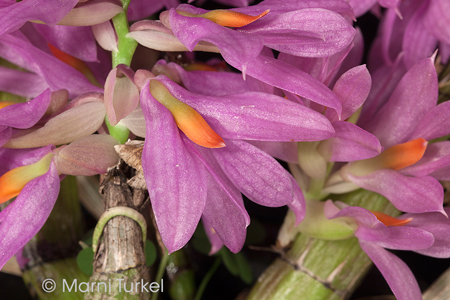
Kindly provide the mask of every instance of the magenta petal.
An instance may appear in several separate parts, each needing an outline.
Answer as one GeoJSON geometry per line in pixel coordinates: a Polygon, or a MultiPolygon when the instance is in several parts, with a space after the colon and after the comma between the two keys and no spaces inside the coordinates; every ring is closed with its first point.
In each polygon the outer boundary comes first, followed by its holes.
{"type": "Polygon", "coordinates": [[[146,141],[142,155],[142,162],[145,178],[157,225],[164,243],[170,253],[180,249],[187,243],[192,236],[202,215],[205,206],[207,195],[206,171],[201,162],[188,152],[181,137],[172,115],[165,107],[152,97],[147,83],[141,93],[141,104],[146,120],[146,141]]]}
{"type": "Polygon", "coordinates": [[[302,222],[305,217],[306,211],[306,205],[304,195],[295,179],[291,176],[291,180],[293,187],[293,201],[287,205],[289,209],[293,211],[296,217],[295,226],[297,226],[302,222]]]}
{"type": "Polygon", "coordinates": [[[32,100],[25,103],[17,103],[0,109],[0,125],[4,125],[16,128],[22,129],[26,129],[31,127],[35,125],[42,117],[45,113],[50,103],[51,99],[51,94],[49,88],[43,92],[43,93],[32,100]]]}
{"type": "Polygon", "coordinates": [[[448,117],[450,113],[450,102],[447,101],[432,108],[420,121],[415,131],[411,134],[411,139],[419,138],[423,138],[427,140],[435,139],[450,134],[450,118],[448,117]]]}
{"type": "Polygon", "coordinates": [[[243,141],[225,140],[226,147],[212,150],[212,152],[220,165],[224,172],[238,189],[251,200],[261,205],[272,207],[276,207],[286,205],[293,201],[293,189],[289,173],[273,158],[264,152],[253,146],[243,141]]]}
{"type": "Polygon", "coordinates": [[[246,235],[246,216],[239,207],[234,204],[229,198],[227,194],[219,187],[211,175],[208,175],[208,194],[204,211],[203,212],[203,218],[206,219],[225,246],[235,253],[239,252],[242,248],[244,244],[246,235]]]}
{"type": "Polygon", "coordinates": [[[382,149],[383,149],[378,139],[370,133],[351,123],[343,121],[337,121],[332,124],[336,132],[335,137],[330,139],[332,155],[331,156],[330,161],[340,161],[347,162],[365,159],[373,157],[381,153],[382,149]]]}
{"type": "Polygon", "coordinates": [[[255,141],[247,141],[247,142],[260,149],[272,156],[278,159],[288,162],[298,164],[298,154],[297,143],[293,142],[277,142],[255,141]]]}
{"type": "Polygon", "coordinates": [[[2,236],[2,242],[0,245],[0,270],[7,261],[31,239],[42,227],[50,214],[59,193],[60,183],[58,172],[52,162],[47,173],[27,183],[17,198],[1,213],[0,236],[2,236]]]}
{"type": "Polygon", "coordinates": [[[429,2],[430,3],[424,21],[426,29],[431,33],[439,40],[443,41],[447,44],[450,44],[450,30],[448,26],[450,22],[450,17],[448,13],[450,10],[450,3],[446,0],[434,0],[429,2]]]}
{"type": "Polygon", "coordinates": [[[164,83],[173,96],[197,110],[214,130],[223,138],[256,140],[273,141],[314,141],[329,138],[333,135],[334,130],[328,120],[322,115],[306,107],[271,94],[252,92],[216,97],[193,94],[185,90],[164,77],[159,76],[160,81],[164,83]]]}
{"type": "MultiPolygon", "coordinates": [[[[239,69],[245,69],[250,61],[260,54],[263,47],[262,37],[255,35],[251,35],[233,30],[219,25],[207,19],[201,18],[186,17],[177,13],[175,9],[171,9],[169,15],[171,28],[176,37],[191,51],[192,51],[197,43],[201,41],[205,41],[216,45],[220,50],[224,57],[233,57],[237,64],[239,69]],[[187,30],[190,28],[195,28],[195,30],[187,30]]],[[[183,9],[188,7],[186,4],[183,9]]]]}
{"type": "Polygon", "coordinates": [[[211,249],[208,255],[212,255],[216,253],[223,247],[223,243],[217,234],[215,230],[203,216],[202,218],[203,226],[206,234],[211,244],[211,249]]]}
{"type": "Polygon", "coordinates": [[[383,248],[378,246],[373,243],[360,241],[360,245],[362,249],[370,258],[378,268],[389,285],[392,291],[398,300],[422,300],[422,294],[415,278],[408,266],[396,256],[383,248]]]}
{"type": "Polygon", "coordinates": [[[49,87],[43,79],[37,75],[32,73],[6,68],[0,66],[0,90],[6,92],[21,96],[28,97],[36,97],[49,87]]]}
{"type": "Polygon", "coordinates": [[[377,2],[377,0],[348,0],[348,3],[352,6],[354,13],[356,17],[360,17],[361,16],[370,10],[377,2]]]}
{"type": "Polygon", "coordinates": [[[353,68],[344,73],[337,81],[334,86],[333,91],[342,102],[342,111],[341,120],[346,120],[347,119],[360,108],[368,96],[371,88],[372,82],[370,74],[365,65],[361,65],[353,68]]]}
{"type": "Polygon", "coordinates": [[[390,97],[386,105],[378,112],[377,127],[370,131],[380,139],[381,144],[385,147],[389,147],[410,140],[410,136],[414,131],[417,125],[418,120],[420,120],[437,104],[438,90],[438,80],[433,60],[429,58],[422,60],[409,69],[399,83],[390,97]],[[411,105],[411,101],[414,101],[414,105],[411,105]]]}
{"type": "Polygon", "coordinates": [[[383,169],[363,177],[359,177],[348,174],[349,179],[354,183],[363,188],[369,190],[376,192],[386,197],[398,209],[405,212],[415,213],[432,212],[443,212],[443,187],[437,180],[429,176],[421,177],[413,177],[405,176],[396,171],[392,170],[383,169]]]}
{"type": "Polygon", "coordinates": [[[27,21],[39,20],[49,25],[54,25],[60,21],[78,2],[78,0],[69,0],[65,1],[55,0],[29,0],[18,2],[0,9],[0,35],[17,30],[27,21]]]}
{"type": "Polygon", "coordinates": [[[408,68],[420,60],[431,56],[435,50],[438,42],[436,38],[428,32],[424,25],[423,18],[426,11],[427,4],[431,1],[425,1],[417,10],[408,22],[408,24],[406,27],[403,38],[403,42],[404,60],[405,64],[408,68]]]}
{"type": "Polygon", "coordinates": [[[91,84],[84,75],[79,72],[55,57],[39,49],[28,42],[16,36],[8,34],[5,34],[0,37],[0,56],[26,69],[34,72],[43,78],[50,87],[52,91],[63,89],[67,89],[72,97],[88,92],[102,92],[103,90],[91,84]]]}
{"type": "Polygon", "coordinates": [[[188,143],[188,138],[184,136],[183,139],[188,150],[200,160],[213,178],[215,179],[216,183],[220,188],[228,197],[228,201],[232,202],[234,206],[239,208],[241,213],[245,218],[246,226],[250,225],[250,217],[247,212],[245,208],[241,193],[231,181],[223,171],[214,156],[212,152],[214,150],[205,148],[194,144],[191,142],[188,143]]]}
{"type": "MultiPolygon", "coordinates": [[[[336,110],[337,114],[340,115],[342,110],[341,102],[337,96],[327,87],[322,83],[308,74],[287,63],[276,59],[261,55],[260,55],[249,64],[245,73],[266,83],[287,91],[332,109],[336,110]]],[[[224,55],[224,59],[234,67],[239,68],[234,59],[230,57],[228,58],[222,53],[224,55]]]]}
{"type": "Polygon", "coordinates": [[[396,250],[421,250],[429,248],[433,245],[435,240],[432,233],[422,229],[406,226],[400,226],[396,227],[389,227],[389,235],[387,239],[382,241],[377,241],[376,244],[381,247],[396,250]]]}
{"type": "Polygon", "coordinates": [[[318,8],[311,8],[292,11],[271,18],[271,12],[267,17],[257,21],[238,29],[238,31],[247,33],[261,35],[264,39],[264,45],[278,51],[298,56],[315,57],[325,57],[330,56],[346,48],[352,42],[355,32],[355,30],[344,17],[332,11],[318,8]]]}
{"type": "Polygon", "coordinates": [[[52,144],[42,148],[26,149],[18,149],[0,148],[0,160],[3,164],[0,164],[0,176],[8,171],[18,167],[33,164],[41,159],[55,148],[52,144]]]}
{"type": "Polygon", "coordinates": [[[51,26],[40,24],[33,24],[37,31],[44,37],[46,41],[60,50],[83,61],[93,62],[97,60],[97,46],[92,31],[90,27],[84,27],[65,26],[61,25],[51,26]]]}

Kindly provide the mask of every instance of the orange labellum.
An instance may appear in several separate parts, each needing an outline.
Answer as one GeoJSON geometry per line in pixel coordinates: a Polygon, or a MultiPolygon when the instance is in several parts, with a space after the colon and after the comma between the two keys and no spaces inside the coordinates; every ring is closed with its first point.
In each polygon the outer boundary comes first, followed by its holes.
{"type": "Polygon", "coordinates": [[[201,17],[210,20],[219,25],[229,27],[242,27],[251,23],[261,18],[269,13],[269,9],[260,14],[256,16],[247,15],[245,14],[233,11],[227,10],[217,9],[219,10],[215,10],[202,14],[194,14],[186,12],[181,11],[177,11],[177,13],[184,16],[193,17],[201,17]]]}
{"type": "Polygon", "coordinates": [[[4,174],[0,178],[0,204],[5,202],[19,195],[20,192],[27,183],[33,179],[40,176],[44,174],[48,171],[53,154],[50,153],[43,158],[39,161],[33,164],[16,168],[11,170],[4,174]]]}
{"type": "Polygon", "coordinates": [[[16,102],[8,101],[4,101],[0,102],[0,109],[4,108],[11,105],[16,104],[16,102]]]}
{"type": "Polygon", "coordinates": [[[371,211],[371,213],[375,215],[377,219],[385,225],[388,226],[400,226],[405,225],[409,223],[413,220],[413,218],[409,218],[402,220],[395,218],[381,212],[375,211],[371,211]]]}
{"type": "Polygon", "coordinates": [[[85,76],[89,81],[90,82],[95,85],[101,87],[101,86],[96,79],[92,72],[86,64],[82,61],[60,50],[54,46],[48,43],[49,48],[53,55],[61,61],[67,64],[77,70],[85,76]]]}
{"type": "Polygon", "coordinates": [[[425,152],[428,143],[425,139],[421,138],[417,138],[408,142],[396,145],[391,147],[384,151],[380,156],[383,162],[384,168],[389,168],[394,170],[398,170],[409,166],[414,164],[421,159],[425,152]]]}
{"type": "Polygon", "coordinates": [[[223,139],[214,131],[197,111],[188,105],[180,101],[173,96],[162,83],[156,80],[151,80],[150,85],[150,91],[154,98],[166,107],[172,114],[179,129],[185,133],[188,138],[198,145],[209,148],[220,148],[225,146],[223,139]]]}

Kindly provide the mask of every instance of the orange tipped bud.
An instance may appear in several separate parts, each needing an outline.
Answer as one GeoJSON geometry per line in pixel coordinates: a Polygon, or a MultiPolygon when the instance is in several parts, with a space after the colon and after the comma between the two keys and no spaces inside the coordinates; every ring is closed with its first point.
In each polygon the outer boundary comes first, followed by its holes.
{"type": "Polygon", "coordinates": [[[388,168],[392,169],[397,170],[407,167],[414,164],[421,159],[425,152],[428,143],[425,139],[421,138],[417,138],[408,142],[396,145],[389,148],[379,155],[383,162],[384,168],[388,168]]]}
{"type": "Polygon", "coordinates": [[[101,86],[96,79],[92,72],[86,64],[82,61],[64,52],[52,45],[48,43],[49,48],[53,55],[61,61],[67,64],[77,70],[85,76],[89,81],[90,82],[95,85],[101,87],[101,86]]]}
{"type": "Polygon", "coordinates": [[[19,195],[24,186],[30,181],[44,174],[49,170],[51,159],[54,156],[51,152],[39,161],[33,164],[16,168],[11,170],[4,174],[0,178],[0,204],[5,202],[19,195]]]}
{"type": "Polygon", "coordinates": [[[401,220],[398,219],[390,216],[381,212],[375,211],[371,211],[371,213],[375,215],[377,219],[385,225],[388,226],[401,226],[405,225],[409,223],[413,220],[413,218],[409,218],[401,220]]]}
{"type": "Polygon", "coordinates": [[[357,176],[364,176],[380,169],[387,169],[398,170],[412,165],[419,161],[424,155],[428,142],[422,138],[418,138],[407,142],[393,146],[384,151],[379,155],[375,157],[353,163],[350,167],[350,173],[357,176]]]}
{"type": "Polygon", "coordinates": [[[223,139],[213,130],[196,110],[172,96],[165,86],[160,82],[156,80],[151,80],[150,85],[150,90],[153,97],[167,108],[172,114],[179,129],[185,133],[188,138],[198,145],[209,148],[220,148],[225,146],[223,139]]]}
{"type": "Polygon", "coordinates": [[[261,18],[269,13],[269,9],[265,11],[259,15],[255,16],[252,16],[237,12],[234,11],[218,9],[219,10],[215,10],[202,14],[195,14],[181,11],[177,11],[177,13],[184,16],[193,17],[201,17],[210,20],[219,25],[229,27],[242,27],[251,23],[261,18]]]}
{"type": "Polygon", "coordinates": [[[16,104],[16,102],[8,101],[4,101],[0,102],[0,109],[4,108],[11,105],[16,104]]]}

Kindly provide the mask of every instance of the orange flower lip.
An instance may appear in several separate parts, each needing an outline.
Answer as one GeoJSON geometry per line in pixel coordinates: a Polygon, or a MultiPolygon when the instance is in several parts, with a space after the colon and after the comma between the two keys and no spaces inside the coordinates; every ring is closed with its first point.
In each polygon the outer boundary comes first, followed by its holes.
{"type": "Polygon", "coordinates": [[[11,105],[16,104],[16,102],[7,101],[4,101],[0,102],[0,109],[4,108],[11,105]]]}
{"type": "Polygon", "coordinates": [[[409,223],[413,220],[413,218],[409,218],[402,220],[395,218],[381,212],[375,211],[370,211],[371,213],[375,215],[377,219],[385,225],[388,226],[401,226],[405,225],[409,223]]]}
{"type": "Polygon", "coordinates": [[[162,83],[156,80],[150,80],[150,91],[153,97],[167,108],[172,114],[179,129],[190,139],[195,143],[201,146],[209,148],[218,148],[225,147],[225,144],[222,138],[214,131],[197,111],[188,105],[180,101],[173,96],[162,83]]]}
{"type": "Polygon", "coordinates": [[[181,11],[177,11],[178,14],[189,17],[199,17],[204,18],[210,20],[219,25],[229,27],[242,27],[251,23],[263,17],[268,14],[270,10],[267,10],[260,14],[256,16],[247,15],[245,14],[233,11],[227,10],[217,9],[219,10],[213,10],[203,14],[195,14],[181,11]]]}
{"type": "Polygon", "coordinates": [[[428,143],[424,138],[418,138],[401,144],[395,145],[385,150],[378,156],[368,159],[355,162],[349,168],[350,173],[357,176],[364,176],[381,169],[387,169],[398,170],[412,165],[419,161],[423,156],[426,150],[428,143]]]}
{"type": "Polygon", "coordinates": [[[46,173],[50,166],[51,159],[54,155],[50,153],[37,162],[30,165],[24,166],[19,167],[11,170],[4,174],[0,178],[0,204],[5,202],[19,195],[20,192],[29,181],[46,173]]]}

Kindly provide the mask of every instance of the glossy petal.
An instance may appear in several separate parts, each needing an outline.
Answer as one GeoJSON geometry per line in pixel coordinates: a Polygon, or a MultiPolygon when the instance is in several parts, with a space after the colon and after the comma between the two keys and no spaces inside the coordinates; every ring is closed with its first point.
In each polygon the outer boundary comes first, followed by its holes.
{"type": "Polygon", "coordinates": [[[202,217],[203,226],[206,234],[211,244],[211,249],[208,255],[212,255],[216,253],[223,247],[223,243],[219,237],[214,229],[204,217],[202,217]]]}
{"type": "Polygon", "coordinates": [[[387,239],[382,241],[377,241],[376,244],[384,248],[396,250],[421,250],[429,248],[434,244],[435,240],[432,234],[425,230],[408,226],[400,226],[396,227],[389,227],[389,235],[387,239]]]}
{"type": "Polygon", "coordinates": [[[450,113],[450,102],[446,101],[430,109],[420,121],[411,136],[412,139],[421,137],[427,140],[431,140],[442,137],[446,135],[450,134],[450,121],[448,117],[450,113]]]}
{"type": "Polygon", "coordinates": [[[0,109],[0,125],[4,125],[16,128],[25,129],[29,128],[35,125],[42,117],[46,111],[50,103],[51,99],[51,94],[49,89],[44,91],[44,92],[34,99],[24,103],[19,103],[0,109]]]}
{"type": "Polygon", "coordinates": [[[19,250],[41,229],[48,217],[56,201],[60,188],[59,184],[60,180],[55,166],[51,163],[49,171],[45,174],[29,182],[24,188],[16,199],[5,209],[0,214],[0,234],[2,237],[2,242],[0,246],[0,268],[19,250]]]}
{"type": "Polygon", "coordinates": [[[197,110],[217,133],[224,138],[275,141],[307,141],[324,139],[332,136],[333,132],[327,119],[318,113],[307,108],[277,96],[263,93],[252,92],[216,97],[206,96],[200,97],[185,90],[162,76],[159,81],[163,82],[173,96],[197,110]],[[279,118],[280,114],[284,117],[279,118]]]}
{"type": "Polygon", "coordinates": [[[424,20],[425,26],[427,30],[440,40],[446,43],[446,44],[450,44],[450,30],[447,25],[450,21],[450,17],[447,13],[450,9],[450,3],[445,0],[435,0],[431,1],[424,20]]]}
{"type": "Polygon", "coordinates": [[[203,218],[206,219],[225,246],[235,253],[239,252],[244,245],[246,234],[246,218],[239,207],[238,207],[231,201],[226,193],[219,187],[214,179],[208,173],[208,192],[206,204],[203,213],[203,218]]]}
{"type": "Polygon", "coordinates": [[[108,51],[118,51],[117,44],[117,36],[112,25],[110,21],[106,21],[106,22],[92,26],[92,31],[95,37],[95,39],[99,44],[102,48],[108,51]]]}
{"type": "MultiPolygon", "coordinates": [[[[135,23],[130,27],[130,33],[128,33],[126,37],[130,37],[136,40],[140,44],[146,47],[160,51],[187,51],[188,49],[177,38],[171,30],[164,26],[161,22],[152,20],[143,20],[135,23]]],[[[203,42],[199,41],[193,50],[197,51],[214,52],[219,53],[220,51],[217,47],[207,42],[203,42]]]]}
{"type": "Polygon", "coordinates": [[[106,80],[105,87],[105,93],[104,97],[105,101],[105,106],[109,122],[113,126],[117,125],[118,122],[132,112],[136,108],[139,103],[139,91],[133,81],[134,73],[127,65],[120,64],[110,72],[106,80]]]}
{"type": "Polygon", "coordinates": [[[195,230],[200,219],[205,206],[207,196],[206,171],[200,162],[190,153],[186,149],[172,115],[166,108],[152,97],[147,83],[141,94],[141,104],[146,120],[147,129],[146,140],[142,155],[142,162],[145,178],[157,224],[163,241],[170,253],[180,249],[188,242],[195,230]]]}
{"type": "Polygon", "coordinates": [[[28,0],[18,2],[0,9],[0,35],[17,30],[27,21],[39,20],[49,25],[55,25],[77,4],[78,0],[69,0],[65,1],[57,0],[28,0]]]}
{"type": "MultiPolygon", "coordinates": [[[[341,119],[346,120],[352,115],[361,107],[368,96],[371,88],[372,82],[371,77],[365,65],[355,67],[349,70],[339,78],[334,86],[333,91],[342,102],[342,112],[341,119]]],[[[326,114],[328,117],[328,110],[326,114]]]]}
{"type": "Polygon", "coordinates": [[[114,1],[108,0],[92,0],[87,2],[79,4],[66,15],[58,24],[62,25],[75,26],[90,26],[102,23],[110,19],[119,13],[123,11],[123,10],[120,4],[114,1]]]}
{"type": "Polygon", "coordinates": [[[54,159],[55,164],[59,172],[63,174],[79,176],[90,176],[100,174],[105,174],[109,168],[114,166],[118,162],[119,158],[113,147],[119,143],[116,139],[109,135],[101,135],[97,134],[81,138],[73,142],[66,146],[60,148],[56,150],[57,155],[54,159]]]}
{"type": "MultiPolygon", "coordinates": [[[[226,60],[226,57],[233,57],[237,63],[239,69],[245,69],[251,60],[258,56],[263,47],[263,40],[260,36],[247,34],[232,30],[216,24],[210,20],[199,18],[186,17],[177,13],[175,9],[171,9],[169,15],[171,28],[176,37],[187,47],[189,51],[193,51],[196,44],[200,41],[205,41],[213,44],[217,46],[226,60]],[[185,29],[195,27],[195,31],[185,29]]],[[[203,9],[198,12],[202,13],[203,9]]]]}
{"type": "Polygon", "coordinates": [[[404,59],[405,63],[407,67],[411,67],[415,63],[423,59],[432,55],[436,48],[438,42],[436,38],[428,32],[424,24],[424,16],[426,12],[428,4],[434,1],[425,1],[417,10],[414,14],[409,21],[404,33],[403,40],[403,50],[405,54],[404,59]]]}
{"type": "Polygon", "coordinates": [[[39,76],[35,74],[27,72],[6,68],[0,66],[0,90],[6,92],[21,96],[28,97],[36,97],[49,87],[47,83],[39,76]]]}
{"type": "Polygon", "coordinates": [[[54,145],[48,145],[42,148],[24,149],[18,149],[0,148],[0,160],[3,162],[0,166],[0,176],[12,169],[23,166],[32,164],[37,162],[54,149],[54,145]]]}
{"type": "Polygon", "coordinates": [[[63,89],[68,89],[71,98],[86,92],[101,91],[103,90],[93,85],[80,73],[66,64],[62,62],[55,57],[40,50],[24,40],[15,36],[8,34],[0,36],[0,45],[4,45],[0,49],[0,56],[26,69],[34,72],[44,79],[53,91],[63,89]]]}
{"type": "Polygon", "coordinates": [[[429,176],[421,177],[411,177],[405,176],[396,171],[384,169],[375,172],[369,175],[361,177],[354,176],[349,173],[348,176],[351,181],[361,187],[378,193],[389,199],[395,207],[402,211],[414,213],[433,212],[443,212],[443,189],[441,184],[435,179],[429,176]]]}
{"type": "Polygon", "coordinates": [[[41,24],[34,24],[34,26],[37,30],[45,39],[49,43],[62,51],[83,61],[90,61],[92,62],[97,60],[97,49],[94,37],[91,28],[87,27],[78,27],[58,25],[54,26],[49,26],[41,24]]]}
{"type": "Polygon", "coordinates": [[[256,147],[257,147],[275,158],[280,159],[287,162],[294,163],[298,163],[298,154],[297,143],[291,142],[277,142],[255,141],[246,141],[256,147]]]}
{"type": "Polygon", "coordinates": [[[293,196],[291,179],[289,173],[280,166],[277,161],[267,154],[245,142],[232,140],[225,140],[227,147],[212,150],[214,156],[224,172],[237,188],[251,200],[261,205],[272,207],[276,207],[286,205],[293,201],[293,196]]]}
{"type": "Polygon", "coordinates": [[[104,121],[105,113],[105,108],[103,104],[99,102],[88,102],[80,105],[66,111],[49,120],[44,126],[28,134],[18,137],[10,139],[4,147],[15,148],[24,148],[41,147],[50,144],[59,145],[72,142],[79,138],[89,135],[97,131],[104,121]],[[80,124],[80,126],[73,126],[73,124],[80,124]]]}
{"type": "Polygon", "coordinates": [[[360,160],[370,158],[380,154],[383,148],[382,148],[378,139],[370,133],[351,123],[343,121],[339,121],[332,123],[336,132],[335,136],[328,141],[330,149],[324,150],[332,152],[329,161],[341,161],[346,162],[360,160]]]}
{"type": "Polygon", "coordinates": [[[436,71],[432,60],[427,58],[414,65],[404,76],[393,92],[385,106],[380,111],[377,116],[377,127],[371,132],[380,139],[381,144],[385,147],[389,147],[410,140],[410,137],[417,125],[417,121],[423,118],[437,103],[438,84],[436,71]],[[414,101],[414,105],[411,105],[411,101],[414,101]]]}
{"type": "Polygon", "coordinates": [[[372,243],[360,241],[360,245],[363,250],[371,259],[380,271],[398,300],[422,300],[422,295],[416,280],[415,280],[414,276],[406,264],[393,254],[382,248],[372,243]]]}
{"type": "MultiPolygon", "coordinates": [[[[260,55],[248,65],[245,73],[266,83],[287,91],[332,109],[336,110],[337,114],[340,115],[342,108],[341,103],[337,96],[328,88],[323,84],[308,74],[287,63],[266,56],[260,55]]],[[[222,53],[225,60],[233,66],[239,69],[239,67],[232,57],[226,57],[224,53],[222,53]]]]}
{"type": "Polygon", "coordinates": [[[342,50],[348,46],[353,39],[355,32],[354,28],[339,14],[328,10],[316,8],[293,11],[279,15],[273,18],[265,18],[237,30],[238,31],[262,36],[264,39],[264,44],[268,47],[278,51],[298,56],[315,57],[324,57],[332,55],[342,50]]]}

